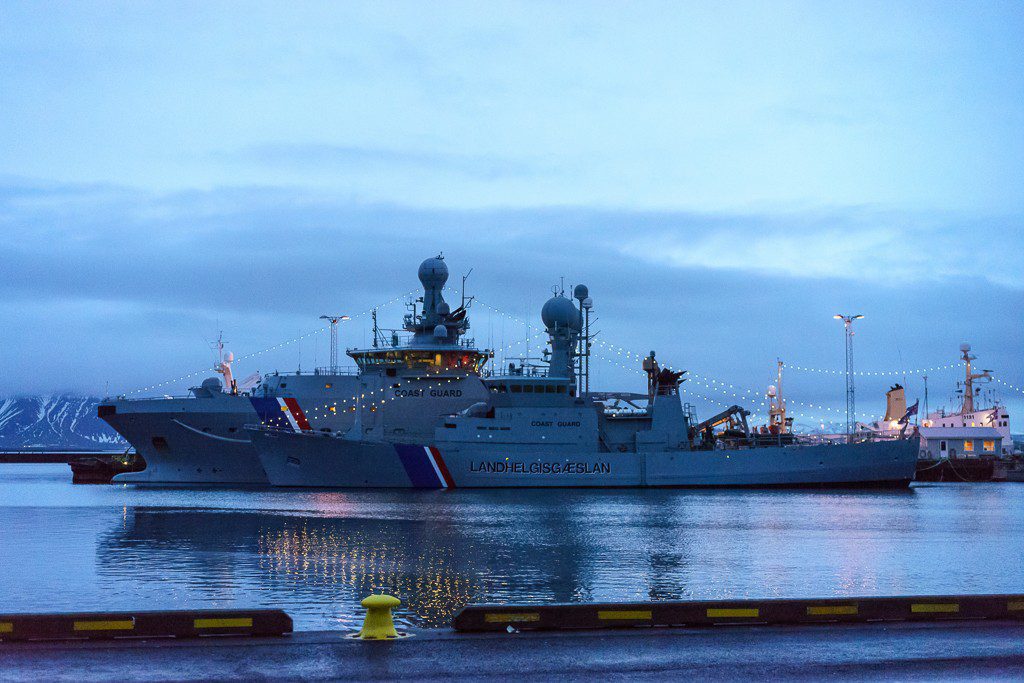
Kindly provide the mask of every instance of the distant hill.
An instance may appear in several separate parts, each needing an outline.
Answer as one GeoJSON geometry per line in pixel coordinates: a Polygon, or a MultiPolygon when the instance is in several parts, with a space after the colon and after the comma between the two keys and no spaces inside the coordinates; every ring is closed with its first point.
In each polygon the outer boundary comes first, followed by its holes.
{"type": "Polygon", "coordinates": [[[127,443],[110,427],[97,416],[97,406],[101,399],[97,397],[66,396],[40,396],[9,398],[0,398],[0,449],[49,448],[73,448],[106,450],[126,447],[127,443]]]}

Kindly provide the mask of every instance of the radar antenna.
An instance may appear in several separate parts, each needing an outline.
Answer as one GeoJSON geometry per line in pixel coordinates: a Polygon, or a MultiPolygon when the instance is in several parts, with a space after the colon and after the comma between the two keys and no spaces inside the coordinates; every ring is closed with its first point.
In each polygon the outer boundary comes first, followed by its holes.
{"type": "MultiPolygon", "coordinates": [[[[466,282],[469,277],[473,271],[472,267],[468,272],[462,276],[461,308],[465,309],[467,304],[466,289],[466,282]]],[[[475,297],[471,296],[467,301],[472,301],[475,297]]]]}

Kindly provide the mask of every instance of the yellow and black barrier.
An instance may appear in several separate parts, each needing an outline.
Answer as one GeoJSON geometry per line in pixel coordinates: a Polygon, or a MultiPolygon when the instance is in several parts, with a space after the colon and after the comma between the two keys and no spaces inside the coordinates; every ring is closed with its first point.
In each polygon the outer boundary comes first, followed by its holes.
{"type": "Polygon", "coordinates": [[[292,618],[282,610],[270,609],[251,610],[195,610],[38,614],[16,614],[0,615],[0,640],[89,639],[175,637],[195,637],[217,635],[255,636],[278,636],[293,632],[292,618]]]}
{"type": "Polygon", "coordinates": [[[452,626],[459,631],[500,631],[512,627],[518,630],[587,629],[653,626],[701,626],[747,624],[805,624],[839,622],[907,621],[963,619],[1024,619],[1024,595],[960,595],[953,596],[867,597],[815,599],[781,599],[597,604],[517,605],[469,605],[456,615],[452,626]]]}

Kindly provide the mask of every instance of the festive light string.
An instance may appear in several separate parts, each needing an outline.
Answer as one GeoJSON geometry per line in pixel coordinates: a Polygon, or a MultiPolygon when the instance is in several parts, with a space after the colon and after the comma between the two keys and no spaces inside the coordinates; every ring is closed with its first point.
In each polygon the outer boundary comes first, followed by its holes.
{"type": "MultiPolygon", "coordinates": [[[[865,371],[855,371],[851,373],[857,376],[897,377],[905,375],[922,375],[931,372],[935,372],[957,368],[959,364],[954,363],[950,364],[912,370],[865,371]]],[[[839,370],[815,368],[807,367],[786,362],[786,367],[793,370],[823,374],[839,375],[842,376],[846,374],[845,370],[839,370]]]]}
{"type": "MultiPolygon", "coordinates": [[[[763,407],[755,414],[760,415],[762,410],[767,415],[767,399],[761,392],[754,390],[744,390],[729,383],[721,381],[695,373],[687,372],[687,377],[690,382],[734,398],[751,401],[755,401],[763,407]]],[[[815,404],[792,399],[786,399],[787,407],[793,404],[816,411],[825,411],[832,414],[845,416],[845,411],[820,404],[815,404]]],[[[622,347],[598,341],[594,344],[605,347],[621,356],[626,356],[641,362],[645,357],[622,347]]],[[[628,366],[605,357],[602,359],[625,369],[640,372],[644,372],[635,366],[628,366]]],[[[812,417],[816,419],[821,417],[821,413],[806,413],[794,411],[787,411],[805,417],[812,417]]],[[[870,416],[862,415],[864,421],[870,421],[870,416]]],[[[665,365],[668,370],[679,371],[671,366],[665,365]]],[[[687,391],[686,384],[682,384],[682,391],[687,391]]],[[[830,417],[829,422],[833,421],[830,417]]]]}
{"type": "MultiPolygon", "coordinates": [[[[328,330],[330,326],[324,326],[262,350],[236,357],[235,361],[245,360],[259,356],[295,343],[314,335],[322,333],[328,330]]],[[[128,396],[137,394],[188,379],[210,372],[207,367],[178,377],[160,382],[128,392],[123,395],[128,396]]],[[[395,297],[383,303],[350,316],[350,319],[358,318],[369,314],[375,310],[389,306],[416,293],[416,289],[408,293],[395,297]]]]}
{"type": "MultiPolygon", "coordinates": [[[[680,390],[687,395],[697,397],[716,404],[720,400],[689,388],[687,384],[694,383],[715,391],[737,398],[741,398],[738,394],[724,390],[720,387],[703,383],[699,381],[695,381],[691,378],[688,382],[681,385],[680,390]]],[[[829,416],[795,410],[786,410],[792,415],[803,420],[812,420],[819,424],[836,425],[839,421],[829,416]]],[[[752,421],[763,420],[767,421],[768,413],[767,399],[761,399],[759,409],[751,410],[750,415],[753,419],[752,421]]],[[[625,369],[643,374],[643,370],[633,366],[629,366],[603,356],[602,360],[625,369]]],[[[837,411],[826,406],[816,406],[812,404],[802,404],[809,407],[842,413],[844,411],[837,411]]],[[[676,370],[670,366],[663,366],[670,370],[676,370]]],[[[787,405],[791,402],[787,399],[787,405]]],[[[797,401],[793,403],[802,403],[797,401]]]]}
{"type": "Polygon", "coordinates": [[[997,377],[992,377],[993,381],[1011,390],[1024,394],[1024,388],[1014,385],[1004,381],[997,377]]]}
{"type": "MultiPolygon", "coordinates": [[[[887,370],[853,371],[854,376],[875,377],[897,377],[905,375],[918,375],[955,369],[961,366],[958,362],[911,370],[887,370]]],[[[798,371],[841,376],[845,375],[845,370],[814,368],[797,364],[787,363],[785,367],[798,371]]],[[[641,360],[645,357],[626,348],[595,339],[593,344],[602,345],[612,351],[641,360]]],[[[527,321],[516,315],[508,313],[486,302],[476,299],[475,301],[502,316],[524,325],[530,325],[527,321]]],[[[744,390],[726,382],[722,382],[708,376],[702,376],[706,381],[736,390],[748,396],[748,400],[761,394],[752,390],[744,390]]],[[[793,399],[786,399],[787,405],[791,403],[799,404],[817,410],[824,410],[845,415],[845,411],[818,404],[802,403],[793,399]]],[[[993,381],[1014,391],[1024,394],[1024,388],[1006,382],[994,376],[993,381]]],[[[701,376],[689,371],[688,375],[691,379],[701,376]]],[[[864,416],[864,421],[871,421],[871,416],[864,416]]]]}

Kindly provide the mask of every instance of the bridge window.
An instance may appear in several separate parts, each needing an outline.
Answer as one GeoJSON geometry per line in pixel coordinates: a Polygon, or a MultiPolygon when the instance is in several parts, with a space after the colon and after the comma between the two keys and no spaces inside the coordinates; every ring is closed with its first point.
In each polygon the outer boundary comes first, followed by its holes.
{"type": "Polygon", "coordinates": [[[509,386],[512,393],[519,393],[523,391],[523,389],[521,385],[514,384],[509,386]]]}
{"type": "Polygon", "coordinates": [[[528,393],[533,393],[534,389],[534,385],[523,385],[523,392],[528,393]]]}
{"type": "Polygon", "coordinates": [[[973,440],[965,440],[963,444],[963,448],[964,452],[974,452],[974,444],[973,440]]]}
{"type": "Polygon", "coordinates": [[[984,450],[987,452],[994,452],[995,448],[995,444],[994,440],[985,440],[983,443],[984,450]]]}

